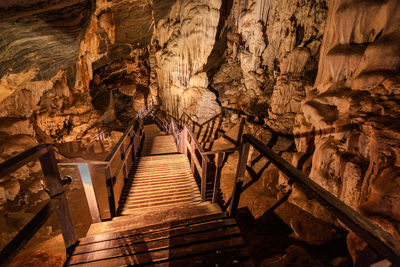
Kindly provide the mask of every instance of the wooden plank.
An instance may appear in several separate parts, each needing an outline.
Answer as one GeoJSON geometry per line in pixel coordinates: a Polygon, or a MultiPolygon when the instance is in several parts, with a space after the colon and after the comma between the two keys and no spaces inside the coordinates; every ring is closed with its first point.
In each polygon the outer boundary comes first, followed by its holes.
{"type": "MultiPolygon", "coordinates": [[[[158,188],[167,188],[180,185],[191,184],[191,183],[186,180],[182,180],[180,181],[176,181],[172,183],[159,184],[158,182],[156,183],[147,183],[149,184],[141,183],[135,184],[133,188],[132,186],[132,189],[138,189],[153,188],[151,189],[158,188]]],[[[194,180],[193,181],[194,183],[194,180]]]]}
{"type": "Polygon", "coordinates": [[[152,193],[153,191],[144,192],[140,192],[132,194],[126,193],[124,191],[121,197],[126,198],[133,198],[138,197],[136,198],[144,197],[148,197],[152,195],[157,195],[172,194],[176,194],[182,192],[192,192],[198,194],[197,184],[195,187],[193,184],[193,187],[191,187],[173,188],[167,191],[163,190],[159,190],[152,193]]]}
{"type": "Polygon", "coordinates": [[[241,146],[238,164],[236,174],[235,182],[232,194],[232,199],[229,214],[231,215],[229,216],[234,216],[238,206],[242,189],[243,182],[246,169],[247,161],[249,153],[249,149],[250,147],[249,143],[245,143],[241,145],[241,146]]]}
{"type": "Polygon", "coordinates": [[[160,191],[166,191],[166,189],[171,190],[182,188],[196,188],[197,190],[197,184],[195,183],[191,184],[176,185],[168,186],[164,186],[161,188],[150,188],[146,189],[142,188],[138,189],[132,188],[134,189],[129,189],[123,190],[124,193],[128,193],[128,192],[133,194],[136,193],[144,192],[160,191]]]}
{"type": "Polygon", "coordinates": [[[177,259],[192,257],[196,255],[210,253],[222,250],[236,247],[243,246],[241,238],[238,237],[227,240],[221,240],[210,243],[201,243],[195,244],[188,246],[183,246],[139,253],[127,252],[126,255],[119,257],[85,263],[78,266],[115,266],[126,265],[130,266],[140,264],[152,264],[162,262],[166,262],[177,259]]]}
{"type": "Polygon", "coordinates": [[[244,135],[244,140],[248,141],[255,148],[264,155],[287,176],[294,181],[302,185],[307,191],[312,193],[342,221],[345,225],[359,236],[384,257],[388,259],[394,264],[400,264],[400,241],[396,240],[389,234],[377,226],[373,224],[365,217],[358,213],[338,199],[329,192],[308,177],[266,146],[260,141],[249,135],[244,135]]]}
{"type": "Polygon", "coordinates": [[[189,267],[198,266],[247,266],[252,267],[255,265],[250,261],[250,257],[247,249],[239,247],[235,247],[233,248],[223,249],[209,253],[205,253],[200,255],[193,255],[182,259],[170,260],[160,263],[155,264],[152,266],[162,267],[166,267],[173,266],[177,267],[182,266],[182,267],[191,266],[189,267]]]}
{"type": "Polygon", "coordinates": [[[208,251],[212,250],[241,245],[244,244],[240,237],[233,237],[241,234],[239,229],[237,226],[226,229],[218,229],[205,232],[195,233],[191,233],[183,236],[173,237],[166,239],[157,240],[135,245],[123,244],[124,249],[122,251],[119,247],[82,254],[75,255],[70,258],[69,265],[90,262],[97,262],[101,260],[107,260],[112,257],[112,258],[119,257],[122,261],[124,256],[135,255],[135,257],[138,261],[134,263],[144,264],[184,256],[187,254],[197,253],[202,250],[208,251]],[[227,240],[217,240],[221,238],[227,238],[227,240]],[[144,255],[142,254],[149,254],[152,256],[144,255]]]}
{"type": "Polygon", "coordinates": [[[106,166],[94,165],[88,165],[90,174],[92,181],[93,187],[97,202],[99,212],[102,220],[109,219],[111,218],[110,210],[109,199],[107,184],[107,179],[105,171],[106,166]]]}
{"type": "Polygon", "coordinates": [[[200,174],[200,168],[199,170],[198,165],[199,165],[196,154],[195,144],[192,138],[190,146],[191,147],[190,151],[191,149],[190,155],[191,157],[190,162],[191,170],[194,175],[195,171],[194,169],[195,165],[195,160],[197,160],[197,162],[196,167],[198,171],[200,174]]]}
{"type": "Polygon", "coordinates": [[[199,200],[201,196],[189,195],[181,195],[183,196],[179,196],[167,198],[154,199],[150,199],[139,201],[132,201],[126,202],[123,204],[123,208],[137,207],[142,206],[150,205],[154,205],[158,204],[163,205],[167,203],[180,202],[184,201],[199,200]]]}
{"type": "Polygon", "coordinates": [[[201,193],[203,203],[205,200],[206,202],[206,192],[207,174],[207,163],[204,157],[202,159],[202,166],[201,183],[201,193]]]}
{"type": "MultiPolygon", "coordinates": [[[[192,132],[191,133],[190,129],[187,128],[188,135],[190,135],[193,140],[195,143],[195,144],[201,155],[203,155],[204,151],[200,144],[199,143],[195,137],[194,139],[194,136],[192,132]]],[[[207,163],[210,162],[209,158],[205,155],[204,157],[207,163]]]]}
{"type": "Polygon", "coordinates": [[[89,168],[87,164],[79,164],[78,167],[80,175],[84,189],[86,197],[88,203],[89,211],[91,215],[92,221],[93,223],[97,223],[101,221],[100,216],[99,208],[95,193],[94,188],[92,181],[91,174],[89,168]]]}
{"type": "Polygon", "coordinates": [[[6,176],[13,172],[17,170],[26,164],[38,158],[48,152],[48,145],[42,144],[44,145],[39,145],[19,154],[11,159],[7,160],[0,164],[0,177],[6,176]]]}
{"type": "Polygon", "coordinates": [[[102,250],[106,248],[116,248],[120,247],[125,244],[130,245],[137,244],[145,242],[167,239],[170,237],[176,237],[181,236],[192,233],[207,231],[223,228],[235,227],[237,222],[233,219],[225,219],[221,220],[211,221],[203,223],[195,224],[188,226],[179,227],[172,229],[166,229],[165,231],[144,233],[145,234],[138,234],[126,237],[122,239],[116,239],[83,245],[78,245],[74,251],[74,255],[96,251],[102,250]]]}
{"type": "Polygon", "coordinates": [[[68,252],[76,243],[77,237],[73,222],[71,213],[69,208],[64,189],[61,183],[61,178],[58,170],[57,163],[53,150],[49,150],[46,154],[42,155],[39,159],[41,164],[42,170],[44,177],[45,183],[49,191],[50,196],[53,198],[60,198],[60,203],[55,211],[61,231],[63,235],[64,242],[68,252]]]}
{"type": "Polygon", "coordinates": [[[154,211],[155,207],[158,209],[174,207],[179,208],[177,207],[181,207],[184,205],[189,205],[200,204],[203,202],[199,201],[184,201],[180,202],[176,202],[167,204],[153,206],[147,207],[138,208],[122,210],[120,214],[121,215],[125,216],[128,215],[137,214],[140,212],[149,212],[154,211]]]}
{"type": "Polygon", "coordinates": [[[60,166],[68,166],[80,164],[84,164],[99,165],[107,165],[110,163],[106,161],[87,160],[83,160],[67,159],[61,159],[63,160],[58,160],[57,165],[60,166]]]}
{"type": "Polygon", "coordinates": [[[113,188],[114,183],[111,175],[111,171],[110,166],[107,166],[104,171],[105,171],[106,185],[108,194],[106,195],[108,196],[110,213],[111,218],[116,216],[116,211],[117,211],[115,203],[116,201],[113,188]]]}
{"type": "Polygon", "coordinates": [[[216,203],[217,199],[217,194],[220,186],[220,182],[224,155],[222,152],[218,152],[217,157],[217,161],[215,174],[213,192],[212,199],[212,203],[216,203]]]}
{"type": "Polygon", "coordinates": [[[29,241],[43,225],[56,209],[60,203],[60,199],[52,199],[46,203],[46,204],[29,222],[3,249],[0,253],[0,264],[6,266],[29,241]]]}
{"type": "Polygon", "coordinates": [[[134,201],[139,201],[144,200],[151,201],[159,199],[171,199],[175,197],[185,196],[192,196],[194,195],[192,190],[189,190],[185,191],[179,191],[175,193],[168,193],[160,194],[156,194],[150,198],[150,195],[142,196],[136,196],[136,195],[124,197],[123,199],[122,197],[120,198],[127,202],[134,201]]]}
{"type": "Polygon", "coordinates": [[[110,152],[106,158],[106,162],[107,160],[109,162],[113,160],[119,150],[121,146],[125,141],[126,138],[129,138],[129,134],[132,130],[134,126],[137,122],[138,121],[134,121],[127,129],[121,137],[117,143],[113,148],[111,152],[110,152]]]}
{"type": "Polygon", "coordinates": [[[241,146],[239,146],[232,148],[228,149],[216,150],[203,152],[202,154],[205,155],[214,155],[220,153],[232,153],[238,151],[239,151],[240,147],[241,146]]]}
{"type": "Polygon", "coordinates": [[[94,236],[90,236],[86,237],[80,239],[79,245],[94,243],[102,241],[113,240],[117,238],[125,238],[125,237],[137,234],[143,234],[152,232],[163,231],[169,229],[173,229],[179,227],[184,227],[189,225],[203,223],[211,221],[219,220],[227,218],[226,214],[222,213],[214,214],[186,219],[178,220],[171,222],[163,223],[130,230],[113,233],[108,233],[94,236]]]}

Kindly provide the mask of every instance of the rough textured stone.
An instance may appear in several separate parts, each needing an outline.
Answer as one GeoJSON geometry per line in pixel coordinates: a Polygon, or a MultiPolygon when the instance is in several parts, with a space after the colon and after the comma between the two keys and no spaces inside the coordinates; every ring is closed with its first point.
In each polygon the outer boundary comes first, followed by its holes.
{"type": "MultiPolygon", "coordinates": [[[[330,4],[326,30],[322,44],[318,72],[313,91],[308,92],[297,121],[296,132],[301,134],[316,129],[320,132],[311,143],[306,143],[304,139],[296,142],[298,149],[304,151],[305,147],[315,145],[315,149],[310,177],[338,197],[347,204],[367,216],[373,221],[386,221],[378,224],[397,238],[399,223],[398,209],[400,202],[395,190],[399,187],[399,160],[400,150],[398,121],[400,117],[398,100],[399,76],[399,47],[400,1],[351,1],[333,0],[330,4]],[[384,218],[390,218],[387,222],[384,218]]],[[[350,250],[355,263],[364,247],[360,242],[349,242],[350,250]]]]}
{"type": "Polygon", "coordinates": [[[91,1],[87,0],[71,0],[67,1],[49,0],[36,0],[31,2],[25,1],[5,1],[0,7],[0,24],[1,40],[8,40],[0,45],[0,77],[2,77],[7,73],[17,73],[26,71],[30,69],[34,69],[36,78],[46,80],[52,77],[61,69],[65,69],[74,64],[79,52],[79,44],[82,39],[88,19],[91,12],[91,1]]]}
{"type": "Polygon", "coordinates": [[[215,101],[216,97],[211,96],[212,93],[207,90],[208,80],[204,75],[198,76],[204,71],[204,67],[213,48],[220,16],[219,11],[221,5],[221,1],[212,1],[204,0],[202,1],[188,1],[176,2],[172,8],[168,19],[161,20],[158,22],[156,31],[153,39],[157,40],[160,49],[156,53],[158,82],[164,107],[169,113],[173,113],[179,116],[184,112],[194,115],[200,120],[205,120],[219,113],[219,106],[215,101]],[[207,104],[208,108],[204,109],[196,108],[197,103],[207,104]],[[201,85],[205,87],[192,87],[201,85]]]}

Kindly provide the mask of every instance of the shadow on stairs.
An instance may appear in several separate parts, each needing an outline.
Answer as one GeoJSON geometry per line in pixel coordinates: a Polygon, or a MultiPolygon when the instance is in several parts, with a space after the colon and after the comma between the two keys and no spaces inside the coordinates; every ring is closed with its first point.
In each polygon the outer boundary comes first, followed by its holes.
{"type": "Polygon", "coordinates": [[[71,256],[67,259],[65,266],[83,265],[88,266],[118,266],[145,265],[168,266],[181,266],[252,265],[249,258],[249,254],[245,247],[238,227],[235,220],[229,217],[216,205],[209,202],[201,202],[199,190],[191,172],[189,161],[183,154],[179,154],[172,136],[165,135],[157,129],[155,125],[145,126],[145,140],[141,156],[133,166],[125,185],[119,205],[118,215],[126,215],[115,217],[111,221],[92,224],[85,238],[80,239],[71,256]]]}

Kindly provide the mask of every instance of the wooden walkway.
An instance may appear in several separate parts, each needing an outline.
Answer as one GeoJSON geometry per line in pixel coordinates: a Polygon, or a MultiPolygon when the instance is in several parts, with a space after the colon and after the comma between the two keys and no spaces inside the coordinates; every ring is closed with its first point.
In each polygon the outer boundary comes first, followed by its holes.
{"type": "Polygon", "coordinates": [[[198,188],[191,171],[189,162],[185,155],[178,153],[173,137],[162,134],[155,125],[145,126],[145,140],[141,156],[135,163],[126,182],[120,202],[118,214],[123,216],[116,217],[111,221],[94,224],[90,227],[87,237],[80,239],[71,257],[66,262],[65,266],[120,266],[143,265],[168,266],[184,266],[251,265],[238,227],[234,219],[229,218],[221,211],[219,207],[208,202],[202,202],[198,188]]]}

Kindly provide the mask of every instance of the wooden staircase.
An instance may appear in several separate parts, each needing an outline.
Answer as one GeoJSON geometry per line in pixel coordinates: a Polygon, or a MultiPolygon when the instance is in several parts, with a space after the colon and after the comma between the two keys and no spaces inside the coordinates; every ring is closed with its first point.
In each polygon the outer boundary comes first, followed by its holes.
{"type": "Polygon", "coordinates": [[[240,231],[234,219],[228,217],[218,206],[209,202],[202,202],[199,190],[191,171],[189,162],[186,156],[178,153],[173,137],[163,133],[154,125],[145,126],[145,140],[142,151],[142,156],[134,164],[126,181],[119,204],[118,215],[126,215],[115,217],[111,221],[92,224],[86,237],[81,239],[70,257],[66,261],[65,266],[83,265],[88,266],[120,266],[143,265],[168,266],[185,266],[252,265],[240,234],[240,231]]]}

